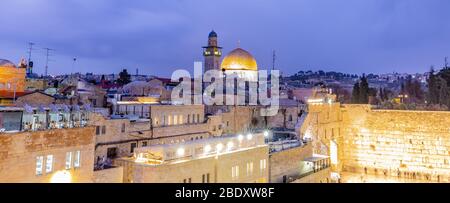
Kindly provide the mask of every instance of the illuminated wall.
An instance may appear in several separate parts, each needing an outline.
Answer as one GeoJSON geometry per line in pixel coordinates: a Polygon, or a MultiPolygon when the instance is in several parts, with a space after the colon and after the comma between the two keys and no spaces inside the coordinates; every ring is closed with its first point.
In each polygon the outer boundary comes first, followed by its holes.
{"type": "Polygon", "coordinates": [[[370,110],[348,106],[343,108],[343,135],[343,153],[344,171],[400,177],[409,179],[428,180],[438,182],[450,182],[450,112],[399,111],[385,110],[370,110]]]}
{"type": "Polygon", "coordinates": [[[371,109],[369,105],[344,105],[332,106],[326,104],[309,105],[309,113],[301,130],[301,134],[312,139],[315,153],[319,154],[337,156],[337,165],[334,160],[333,170],[384,176],[391,176],[409,179],[424,180],[439,182],[450,182],[450,112],[412,111],[378,110],[371,109]]]}
{"type": "Polygon", "coordinates": [[[90,127],[84,128],[62,129],[31,132],[9,133],[0,133],[0,183],[32,183],[69,182],[86,183],[93,182],[94,149],[95,147],[94,128],[90,127]],[[67,159],[67,153],[71,153],[71,158],[67,159]],[[71,167],[66,167],[69,162],[71,167]],[[75,155],[79,152],[79,156],[75,155]]]}
{"type": "Polygon", "coordinates": [[[17,92],[24,92],[26,84],[25,79],[26,71],[24,68],[4,67],[0,67],[0,97],[3,97],[6,92],[14,92],[14,88],[17,92]]]}

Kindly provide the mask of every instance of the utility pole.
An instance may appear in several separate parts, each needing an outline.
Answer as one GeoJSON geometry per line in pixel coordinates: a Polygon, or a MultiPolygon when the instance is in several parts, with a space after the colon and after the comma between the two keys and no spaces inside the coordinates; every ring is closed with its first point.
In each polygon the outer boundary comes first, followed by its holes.
{"type": "Polygon", "coordinates": [[[50,60],[49,58],[51,55],[50,51],[51,53],[51,51],[55,51],[55,50],[48,48],[44,48],[46,51],[46,61],[45,72],[44,76],[47,77],[48,75],[48,68],[49,60],[50,60]]]}

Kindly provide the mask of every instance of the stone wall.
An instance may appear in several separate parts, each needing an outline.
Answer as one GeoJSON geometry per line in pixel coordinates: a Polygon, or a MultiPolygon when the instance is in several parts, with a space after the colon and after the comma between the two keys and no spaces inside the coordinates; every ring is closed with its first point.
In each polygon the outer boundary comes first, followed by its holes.
{"type": "Polygon", "coordinates": [[[123,167],[116,167],[104,170],[94,171],[94,182],[97,183],[123,183],[123,167]]]}
{"type": "Polygon", "coordinates": [[[158,165],[152,165],[136,163],[131,158],[123,158],[114,160],[114,164],[124,167],[124,183],[182,183],[190,178],[192,183],[203,183],[203,175],[209,174],[210,178],[210,183],[264,183],[268,182],[268,168],[261,170],[260,161],[265,159],[269,168],[268,157],[268,146],[260,146],[252,148],[229,153],[220,154],[219,156],[212,156],[184,161],[178,161],[170,162],[158,165]],[[239,174],[238,178],[232,178],[232,167],[239,166],[239,174]],[[253,172],[247,175],[247,163],[253,163],[253,172]]]}
{"type": "Polygon", "coordinates": [[[293,182],[291,183],[332,183],[331,176],[330,178],[331,170],[330,168],[326,169],[325,169],[312,174],[304,177],[293,182]]]}
{"type": "Polygon", "coordinates": [[[400,177],[404,178],[429,180],[439,182],[450,182],[450,112],[414,111],[372,110],[349,106],[343,108],[344,112],[343,126],[347,126],[343,129],[344,138],[343,153],[342,161],[344,165],[343,171],[400,177]]]}
{"type": "Polygon", "coordinates": [[[283,177],[286,176],[287,178],[296,176],[300,175],[300,167],[301,163],[304,159],[312,156],[312,145],[309,144],[301,147],[297,147],[279,152],[274,153],[270,154],[269,159],[270,165],[269,163],[270,169],[270,183],[283,183],[283,177]]]}
{"type": "Polygon", "coordinates": [[[94,128],[88,127],[86,128],[60,129],[32,132],[25,132],[10,134],[0,134],[0,182],[27,183],[44,183],[51,182],[53,176],[59,172],[69,173],[71,177],[71,182],[93,182],[94,150],[94,128]],[[45,164],[43,166],[43,175],[36,175],[36,160],[39,155],[45,157],[49,155],[53,155],[53,169],[51,173],[46,173],[45,164]],[[80,168],[75,169],[65,170],[66,158],[66,152],[73,152],[81,151],[81,161],[80,168]]]}
{"type": "Polygon", "coordinates": [[[335,156],[338,163],[332,163],[333,171],[342,171],[365,174],[377,175],[438,182],[450,182],[450,112],[417,111],[375,110],[368,105],[341,105],[337,103],[334,107],[328,104],[310,105],[308,116],[301,130],[302,135],[312,137],[315,153],[331,156],[332,161],[335,156]],[[334,143],[338,146],[336,151],[332,153],[330,143],[334,143]]]}

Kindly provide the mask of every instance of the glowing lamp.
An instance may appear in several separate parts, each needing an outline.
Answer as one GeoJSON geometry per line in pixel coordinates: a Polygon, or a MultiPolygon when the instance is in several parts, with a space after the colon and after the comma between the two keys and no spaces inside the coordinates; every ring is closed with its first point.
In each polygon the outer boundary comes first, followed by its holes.
{"type": "Polygon", "coordinates": [[[183,148],[179,148],[176,153],[177,153],[177,156],[184,156],[185,154],[185,149],[183,148]]]}
{"type": "Polygon", "coordinates": [[[244,138],[243,135],[238,135],[238,138],[239,142],[242,142],[244,138]]]}
{"type": "Polygon", "coordinates": [[[204,148],[204,153],[206,154],[210,152],[211,150],[211,146],[210,145],[206,145],[204,148]]]}
{"type": "Polygon", "coordinates": [[[234,143],[230,141],[229,143],[228,141],[227,147],[228,152],[229,151],[233,149],[234,145],[234,143]]]}
{"type": "Polygon", "coordinates": [[[216,147],[217,153],[220,153],[223,149],[224,145],[223,147],[223,144],[219,143],[219,145],[218,143],[216,147]]]}
{"type": "Polygon", "coordinates": [[[52,175],[50,182],[53,183],[71,183],[72,179],[72,176],[70,172],[68,171],[59,171],[52,175]]]}

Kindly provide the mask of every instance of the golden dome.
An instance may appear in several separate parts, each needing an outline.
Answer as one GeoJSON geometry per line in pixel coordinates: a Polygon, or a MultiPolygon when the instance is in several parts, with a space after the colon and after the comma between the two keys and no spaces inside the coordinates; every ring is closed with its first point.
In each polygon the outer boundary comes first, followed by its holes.
{"type": "Polygon", "coordinates": [[[221,69],[224,70],[247,70],[256,71],[258,70],[257,63],[253,56],[250,53],[243,49],[239,48],[237,48],[229,53],[223,60],[221,65],[221,69]]]}

